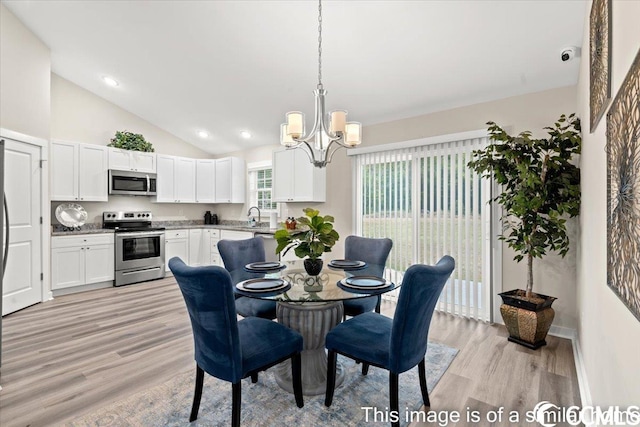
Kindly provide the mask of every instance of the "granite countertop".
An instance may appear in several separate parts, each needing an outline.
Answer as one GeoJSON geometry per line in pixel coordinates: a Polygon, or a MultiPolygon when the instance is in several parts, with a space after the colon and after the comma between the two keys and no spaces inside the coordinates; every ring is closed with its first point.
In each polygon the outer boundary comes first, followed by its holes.
{"type": "MultiPolygon", "coordinates": [[[[186,221],[154,221],[152,225],[158,227],[164,227],[168,230],[185,229],[214,229],[240,231],[265,234],[273,234],[278,230],[269,228],[268,223],[264,222],[259,223],[259,226],[253,227],[248,227],[243,221],[224,221],[220,224],[213,225],[203,224],[202,220],[188,220],[186,221]]],[[[71,230],[58,224],[52,225],[52,236],[59,236],[106,233],[114,233],[114,229],[103,229],[101,223],[96,223],[92,224],[85,224],[79,229],[75,230],[71,230]]]]}

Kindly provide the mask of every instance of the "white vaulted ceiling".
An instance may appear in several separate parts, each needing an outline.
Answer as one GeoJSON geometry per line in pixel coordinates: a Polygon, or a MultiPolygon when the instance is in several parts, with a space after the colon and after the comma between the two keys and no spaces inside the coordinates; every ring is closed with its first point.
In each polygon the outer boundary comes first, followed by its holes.
{"type": "MultiPolygon", "coordinates": [[[[317,1],[150,1],[2,1],[5,5],[51,49],[53,72],[73,82],[214,155],[279,142],[279,126],[288,110],[300,110],[307,114],[307,127],[313,117],[313,91],[317,83],[317,1]],[[121,82],[117,89],[106,86],[100,79],[107,74],[121,82]],[[254,136],[248,140],[240,137],[241,130],[249,130],[254,136]],[[208,130],[209,139],[200,139],[198,130],[208,130]]],[[[560,51],[566,46],[581,46],[586,5],[584,1],[450,1],[323,1],[323,81],[327,94],[327,109],[348,109],[350,119],[368,125],[459,106],[577,83],[579,61],[560,62],[560,51]]]]}

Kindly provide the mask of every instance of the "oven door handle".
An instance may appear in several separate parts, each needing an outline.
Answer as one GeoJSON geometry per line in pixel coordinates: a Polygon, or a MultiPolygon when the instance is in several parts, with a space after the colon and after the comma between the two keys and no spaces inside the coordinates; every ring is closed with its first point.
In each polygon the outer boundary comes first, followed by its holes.
{"type": "Polygon", "coordinates": [[[146,188],[147,192],[146,190],[147,196],[150,192],[150,178],[148,174],[146,176],[146,180],[147,184],[146,188]]]}
{"type": "Polygon", "coordinates": [[[117,232],[116,237],[120,238],[141,237],[154,237],[159,236],[164,237],[165,235],[165,231],[155,232],[139,231],[141,232],[128,232],[118,233],[117,232]]]}

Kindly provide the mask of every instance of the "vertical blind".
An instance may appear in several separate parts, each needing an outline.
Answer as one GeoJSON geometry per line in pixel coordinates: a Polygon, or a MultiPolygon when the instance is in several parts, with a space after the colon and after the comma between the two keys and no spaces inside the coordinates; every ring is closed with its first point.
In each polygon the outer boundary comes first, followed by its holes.
{"type": "MultiPolygon", "coordinates": [[[[491,285],[490,262],[490,207],[487,203],[490,197],[490,183],[466,167],[473,150],[486,146],[488,138],[482,137],[405,147],[367,152],[355,155],[355,213],[356,233],[365,237],[389,237],[394,241],[385,272],[389,280],[401,282],[405,271],[412,264],[434,264],[445,254],[453,256],[456,262],[456,268],[440,296],[437,310],[471,318],[489,321],[491,285]]],[[[397,298],[397,291],[384,296],[389,299],[397,298]]]]}

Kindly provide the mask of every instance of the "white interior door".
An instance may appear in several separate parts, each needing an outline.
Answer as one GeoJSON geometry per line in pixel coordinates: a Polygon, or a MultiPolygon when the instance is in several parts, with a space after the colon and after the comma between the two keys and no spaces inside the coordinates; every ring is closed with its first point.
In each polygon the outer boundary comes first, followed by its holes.
{"type": "Polygon", "coordinates": [[[36,146],[12,140],[6,138],[5,163],[5,191],[8,207],[10,236],[7,267],[3,284],[3,308],[2,316],[42,301],[42,285],[41,276],[42,268],[41,251],[42,247],[40,218],[42,214],[41,197],[41,171],[40,166],[41,148],[36,146]]]}

